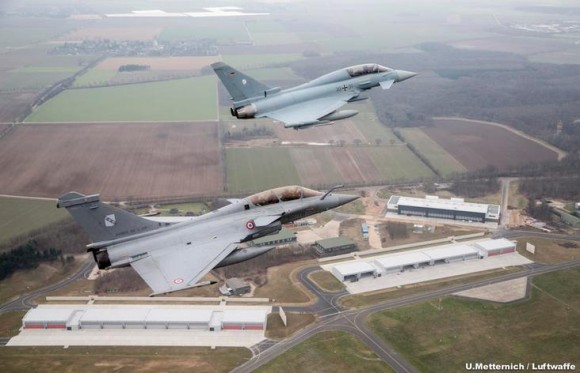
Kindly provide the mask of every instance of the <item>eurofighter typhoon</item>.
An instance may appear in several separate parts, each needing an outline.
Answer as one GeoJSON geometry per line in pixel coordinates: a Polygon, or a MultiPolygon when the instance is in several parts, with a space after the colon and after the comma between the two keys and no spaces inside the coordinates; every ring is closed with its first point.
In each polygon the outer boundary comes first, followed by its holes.
{"type": "Polygon", "coordinates": [[[285,127],[297,129],[330,124],[334,121],[349,118],[359,113],[355,110],[337,110],[347,103],[363,100],[368,98],[360,96],[362,92],[378,86],[384,89],[389,89],[394,83],[398,83],[413,77],[417,73],[401,70],[396,70],[376,64],[363,64],[337,70],[322,76],[302,85],[283,90],[279,87],[271,88],[261,83],[228,65],[222,62],[218,62],[211,65],[217,75],[231,96],[233,103],[231,114],[239,119],[259,118],[268,117],[284,123],[285,127]]]}
{"type": "Polygon", "coordinates": [[[240,247],[242,243],[280,231],[281,225],[346,204],[358,198],[352,195],[334,194],[336,187],[325,193],[298,186],[289,186],[269,190],[235,201],[231,204],[204,215],[173,224],[150,220],[113,207],[100,201],[99,195],[86,196],[76,192],[70,192],[61,196],[58,201],[57,207],[66,209],[88,234],[93,242],[86,246],[101,270],[131,266],[145,281],[153,291],[152,295],[161,294],[208,284],[208,282],[198,283],[202,277],[214,268],[230,265],[254,258],[271,250],[273,246],[259,247],[240,247]]]}

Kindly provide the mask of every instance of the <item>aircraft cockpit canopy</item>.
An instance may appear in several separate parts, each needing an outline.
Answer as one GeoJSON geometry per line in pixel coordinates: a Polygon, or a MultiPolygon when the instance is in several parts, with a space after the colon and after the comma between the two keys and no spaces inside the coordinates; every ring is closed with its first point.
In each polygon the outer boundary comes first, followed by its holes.
{"type": "Polygon", "coordinates": [[[323,193],[299,186],[288,186],[273,189],[258,193],[253,195],[248,198],[253,205],[260,206],[264,206],[281,202],[290,201],[310,197],[321,196],[323,193]]]}
{"type": "Polygon", "coordinates": [[[386,72],[393,70],[387,67],[377,64],[362,64],[347,68],[347,72],[351,77],[355,77],[369,74],[373,73],[386,72]]]}

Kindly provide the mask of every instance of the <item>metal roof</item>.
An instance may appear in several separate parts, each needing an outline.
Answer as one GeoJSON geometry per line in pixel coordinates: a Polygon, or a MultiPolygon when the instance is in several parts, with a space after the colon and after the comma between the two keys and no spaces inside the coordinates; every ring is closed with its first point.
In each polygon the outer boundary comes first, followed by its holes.
{"type": "Polygon", "coordinates": [[[37,307],[39,308],[30,309],[26,314],[23,319],[24,322],[62,322],[64,323],[70,319],[70,318],[76,310],[75,308],[51,308],[37,307]]]}
{"type": "Polygon", "coordinates": [[[344,246],[349,245],[353,245],[354,243],[351,239],[342,236],[338,236],[338,237],[329,238],[316,241],[317,242],[314,243],[319,245],[325,249],[331,249],[329,248],[344,246]]]}
{"type": "Polygon", "coordinates": [[[486,251],[492,251],[501,249],[505,249],[515,247],[515,243],[505,238],[501,238],[499,239],[495,239],[477,242],[476,246],[486,251]]]}
{"type": "Polygon", "coordinates": [[[345,263],[334,265],[334,269],[343,276],[348,276],[357,274],[362,273],[375,272],[376,268],[367,262],[361,261],[356,261],[358,262],[345,263]]]}
{"type": "Polygon", "coordinates": [[[405,196],[399,198],[398,205],[438,209],[472,212],[486,214],[488,210],[488,204],[481,204],[441,199],[425,199],[410,197],[403,197],[405,196]]]}
{"type": "Polygon", "coordinates": [[[439,260],[461,256],[468,255],[479,254],[478,250],[471,246],[462,244],[463,245],[455,245],[447,246],[425,250],[422,252],[435,260],[439,260]]]}
{"type": "Polygon", "coordinates": [[[96,306],[92,305],[64,306],[58,305],[42,306],[29,310],[22,320],[26,322],[56,322],[63,323],[78,318],[81,323],[120,323],[130,322],[137,323],[154,323],[158,322],[179,323],[208,323],[221,320],[223,315],[223,321],[232,323],[236,322],[243,323],[265,323],[267,314],[271,311],[271,307],[244,307],[234,308],[217,306],[213,307],[203,306],[195,307],[159,307],[158,305],[128,306],[111,305],[110,307],[101,305],[96,306]]]}
{"type": "Polygon", "coordinates": [[[81,318],[81,323],[86,322],[144,322],[151,309],[145,308],[113,308],[109,309],[103,308],[89,308],[81,318]]]}
{"type": "Polygon", "coordinates": [[[395,255],[391,255],[380,257],[375,260],[379,265],[386,269],[391,268],[398,267],[423,263],[431,261],[431,257],[422,252],[410,252],[405,254],[395,255]]]}
{"type": "Polygon", "coordinates": [[[148,314],[146,320],[148,322],[186,322],[205,323],[209,323],[212,316],[213,310],[209,309],[151,309],[148,314]]]}

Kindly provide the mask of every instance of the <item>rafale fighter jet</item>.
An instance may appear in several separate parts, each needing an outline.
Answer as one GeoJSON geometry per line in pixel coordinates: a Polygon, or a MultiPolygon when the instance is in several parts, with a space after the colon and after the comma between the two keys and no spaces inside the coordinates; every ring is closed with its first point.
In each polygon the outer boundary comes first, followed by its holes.
{"type": "Polygon", "coordinates": [[[334,121],[351,117],[359,113],[355,110],[348,110],[336,111],[347,103],[368,99],[360,96],[361,92],[379,86],[383,89],[388,89],[395,83],[401,82],[416,75],[416,73],[402,70],[396,70],[376,64],[363,64],[341,69],[324,75],[309,82],[295,87],[283,90],[279,87],[271,88],[257,81],[241,72],[222,62],[218,62],[211,65],[233,99],[233,106],[230,110],[232,115],[240,119],[268,117],[284,123],[285,127],[297,129],[330,124],[334,121]]]}
{"type": "Polygon", "coordinates": [[[180,223],[172,224],[156,222],[110,206],[100,201],[99,195],[86,196],[73,191],[59,197],[57,207],[66,209],[89,235],[93,243],[87,245],[100,269],[107,269],[131,266],[145,281],[153,291],[152,295],[171,292],[207,284],[197,282],[206,274],[214,268],[230,265],[250,259],[269,251],[273,246],[240,248],[240,244],[280,231],[281,225],[346,204],[358,198],[352,195],[332,194],[334,188],[324,193],[298,186],[288,186],[274,189],[255,194],[209,213],[180,223]]]}

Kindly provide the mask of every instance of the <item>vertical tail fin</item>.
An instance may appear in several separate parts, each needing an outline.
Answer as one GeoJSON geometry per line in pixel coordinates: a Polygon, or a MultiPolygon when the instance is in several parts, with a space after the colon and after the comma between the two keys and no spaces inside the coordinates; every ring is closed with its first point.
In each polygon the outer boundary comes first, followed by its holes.
{"type": "Polygon", "coordinates": [[[222,62],[212,63],[211,66],[230,94],[234,102],[241,101],[249,98],[263,96],[265,91],[271,88],[222,62]]]}
{"type": "Polygon", "coordinates": [[[137,216],[124,210],[118,209],[101,202],[99,195],[94,195],[86,196],[76,192],[69,192],[60,197],[57,204],[58,208],[64,207],[89,235],[93,242],[108,241],[160,228],[160,224],[137,216]]]}

